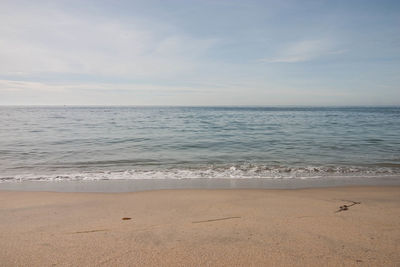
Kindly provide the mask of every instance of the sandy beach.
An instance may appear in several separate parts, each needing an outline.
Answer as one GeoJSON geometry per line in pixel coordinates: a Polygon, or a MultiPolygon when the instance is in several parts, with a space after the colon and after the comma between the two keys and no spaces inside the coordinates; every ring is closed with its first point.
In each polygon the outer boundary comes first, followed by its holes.
{"type": "Polygon", "coordinates": [[[166,190],[125,193],[77,193],[0,191],[0,266],[144,266],[322,266],[400,266],[400,186],[387,187],[347,187],[282,190],[166,190]]]}

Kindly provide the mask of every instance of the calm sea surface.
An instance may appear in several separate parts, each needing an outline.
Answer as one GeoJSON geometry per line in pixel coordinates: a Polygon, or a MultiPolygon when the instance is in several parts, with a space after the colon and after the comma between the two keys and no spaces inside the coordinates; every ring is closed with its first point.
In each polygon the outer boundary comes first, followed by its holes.
{"type": "Polygon", "coordinates": [[[400,174],[400,108],[367,107],[347,108],[321,108],[193,107],[0,107],[0,181],[41,180],[76,180],[212,178],[312,178],[328,176],[395,176],[400,174]]]}

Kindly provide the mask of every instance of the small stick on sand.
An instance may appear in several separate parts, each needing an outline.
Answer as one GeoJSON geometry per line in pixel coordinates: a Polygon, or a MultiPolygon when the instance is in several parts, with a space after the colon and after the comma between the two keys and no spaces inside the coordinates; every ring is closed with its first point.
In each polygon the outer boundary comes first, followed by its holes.
{"type": "Polygon", "coordinates": [[[108,229],[96,229],[94,230],[81,231],[75,232],[72,234],[81,234],[88,233],[101,232],[108,231],[108,229]]]}
{"type": "Polygon", "coordinates": [[[195,221],[191,223],[202,223],[211,222],[224,220],[233,219],[241,218],[242,217],[234,216],[232,217],[228,217],[213,219],[206,220],[200,221],[195,221]]]}
{"type": "Polygon", "coordinates": [[[357,204],[361,204],[361,202],[358,202],[350,200],[344,200],[342,201],[352,202],[352,204],[348,205],[343,205],[339,207],[339,211],[338,209],[335,213],[342,212],[340,211],[345,211],[349,209],[349,207],[353,206],[357,204]]]}

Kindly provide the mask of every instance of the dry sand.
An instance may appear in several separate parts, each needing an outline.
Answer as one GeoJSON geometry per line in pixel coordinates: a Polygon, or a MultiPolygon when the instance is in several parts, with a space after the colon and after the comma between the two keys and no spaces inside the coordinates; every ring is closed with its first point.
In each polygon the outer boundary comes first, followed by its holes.
{"type": "Polygon", "coordinates": [[[347,187],[341,188],[286,190],[171,190],[113,194],[99,193],[5,192],[0,192],[0,266],[100,266],[130,266],[135,265],[158,266],[320,266],[400,266],[400,187],[347,187]],[[350,207],[346,211],[336,212],[340,206],[353,203],[346,200],[362,202],[350,207]],[[122,220],[125,216],[131,220],[122,220]]]}

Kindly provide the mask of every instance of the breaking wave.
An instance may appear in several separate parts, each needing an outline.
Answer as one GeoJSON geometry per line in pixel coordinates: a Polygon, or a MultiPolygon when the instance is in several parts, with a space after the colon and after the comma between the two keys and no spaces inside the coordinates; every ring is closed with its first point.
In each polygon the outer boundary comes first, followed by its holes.
{"type": "Polygon", "coordinates": [[[112,171],[88,171],[82,172],[60,173],[34,174],[34,173],[0,177],[0,182],[25,181],[85,181],[108,180],[125,180],[148,179],[186,179],[207,178],[244,179],[252,178],[265,179],[305,179],[329,177],[365,177],[388,176],[400,176],[400,168],[386,167],[373,168],[369,167],[349,166],[315,166],[299,167],[271,166],[244,164],[245,165],[210,166],[199,168],[192,168],[180,169],[176,168],[147,170],[135,169],[112,171]]]}

